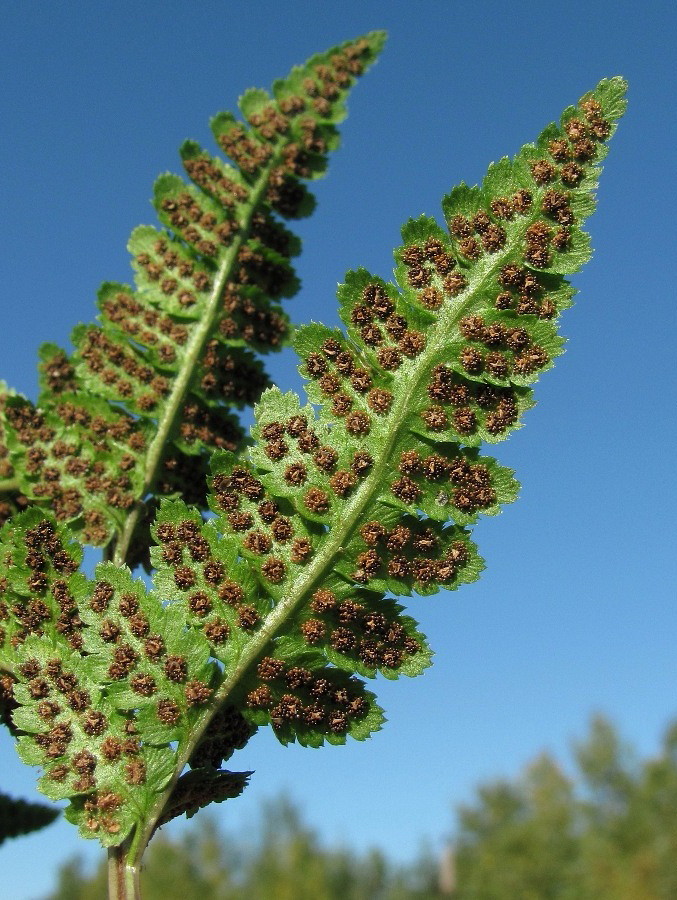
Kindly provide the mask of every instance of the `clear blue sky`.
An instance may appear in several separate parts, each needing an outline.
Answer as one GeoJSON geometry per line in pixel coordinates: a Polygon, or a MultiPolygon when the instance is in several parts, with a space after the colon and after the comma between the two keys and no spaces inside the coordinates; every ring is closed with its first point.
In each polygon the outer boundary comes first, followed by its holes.
{"type": "MultiPolygon", "coordinates": [[[[401,223],[422,212],[438,216],[440,198],[455,182],[480,180],[489,161],[514,152],[603,76],[622,74],[630,80],[630,109],[614,140],[602,181],[599,212],[588,222],[597,256],[575,280],[580,302],[565,318],[568,352],[538,386],[538,406],[527,415],[526,427],[495,450],[502,463],[514,466],[523,487],[519,501],[474,532],[489,568],[480,582],[455,593],[415,599],[410,606],[437,650],[435,666],[420,678],[376,686],[390,721],[379,735],[362,745],[316,751],[279,747],[270,733],[262,733],[240,754],[236,764],[257,770],[246,796],[217,809],[235,827],[252,821],[262,799],[286,790],[327,840],[363,847],[376,843],[400,858],[412,857],[424,837],[436,842],[453,830],[452,810],[485,778],[513,774],[542,748],[566,757],[572,739],[583,735],[592,711],[605,711],[643,753],[655,752],[663,727],[677,712],[674,510],[675,308],[674,53],[677,31],[673,2],[575,1],[567,3],[344,0],[340,3],[205,2],[76,0],[2,4],[0,195],[3,325],[0,331],[1,378],[34,396],[36,347],[45,339],[67,344],[72,324],[92,320],[94,295],[101,280],[130,280],[126,240],[134,225],[156,221],[148,200],[156,174],[179,170],[177,147],[186,136],[211,144],[207,120],[251,85],[265,86],[313,53],[377,27],[391,35],[380,62],[353,92],[341,150],[331,159],[329,177],[317,184],[318,210],[300,229],[306,246],[298,264],[304,290],[288,307],[294,320],[336,321],[334,290],[347,269],[361,265],[388,277],[401,223]]],[[[79,841],[72,826],[60,822],[41,834],[0,847],[3,898],[37,900],[52,884],[57,864],[82,846],[93,860],[96,846],[79,841]]],[[[18,764],[10,740],[2,736],[2,789],[34,796],[34,773],[18,764]]],[[[300,386],[291,352],[270,360],[270,369],[283,388],[300,386]]]]}

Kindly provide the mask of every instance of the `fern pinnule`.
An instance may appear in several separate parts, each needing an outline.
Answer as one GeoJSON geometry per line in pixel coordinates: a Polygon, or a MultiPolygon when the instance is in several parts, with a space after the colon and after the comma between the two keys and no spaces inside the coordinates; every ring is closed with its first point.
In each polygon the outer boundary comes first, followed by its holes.
{"type": "Polygon", "coordinates": [[[4,381],[0,381],[0,526],[9,520],[13,515],[27,507],[29,502],[27,497],[21,492],[18,478],[11,460],[8,442],[9,437],[4,424],[5,420],[5,408],[8,399],[17,393],[8,387],[4,381]]]}
{"type": "Polygon", "coordinates": [[[58,815],[58,810],[41,803],[33,803],[11,797],[4,793],[0,793],[0,845],[8,838],[26,834],[42,828],[55,820],[58,815]]]}

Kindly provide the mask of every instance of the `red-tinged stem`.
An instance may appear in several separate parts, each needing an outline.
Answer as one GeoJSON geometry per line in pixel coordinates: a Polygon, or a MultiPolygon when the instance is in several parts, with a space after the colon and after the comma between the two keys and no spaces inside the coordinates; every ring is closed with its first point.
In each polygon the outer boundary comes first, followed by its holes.
{"type": "Polygon", "coordinates": [[[141,900],[141,894],[139,878],[139,866],[132,864],[128,857],[129,845],[126,840],[122,845],[108,849],[108,892],[109,900],[141,900]]]}

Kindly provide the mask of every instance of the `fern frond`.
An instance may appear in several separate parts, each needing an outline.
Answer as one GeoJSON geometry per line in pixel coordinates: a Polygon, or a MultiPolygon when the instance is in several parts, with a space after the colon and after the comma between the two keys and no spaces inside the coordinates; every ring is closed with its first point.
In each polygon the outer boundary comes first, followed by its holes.
{"type": "MultiPolygon", "coordinates": [[[[220,697],[242,696],[258,724],[268,720],[285,741],[291,733],[306,735],[305,694],[285,712],[280,699],[289,669],[326,665],[367,676],[414,674],[428,662],[428,652],[414,625],[385,594],[428,594],[476,578],[482,566],[467,529],[482,514],[494,514],[517,494],[512,472],[479,451],[480,441],[506,438],[531,402],[530,386],[562,350],[555,323],[574,293],[562,275],[577,270],[590,254],[581,223],[593,208],[593,192],[606,145],[624,108],[625,83],[618,77],[604,81],[515,158],[492,165],[481,188],[456,188],[443,202],[449,233],[428,217],[409,222],[403,229],[404,246],[396,252],[398,287],[360,270],[350,274],[338,293],[347,334],[315,324],[300,329],[296,341],[311,403],[303,408],[295,395],[268,390],[256,409],[255,441],[248,466],[225,453],[215,455],[211,507],[218,517],[208,525],[222,533],[232,558],[250,577],[231,576],[241,589],[210,594],[211,607],[219,611],[219,600],[252,608],[261,624],[235,659],[227,647],[212,650],[227,666],[220,697]],[[262,653],[278,661],[276,678],[264,678],[256,667],[262,653]]],[[[173,514],[169,506],[161,511],[154,534],[165,545],[174,546],[162,530],[173,514]]],[[[175,564],[192,569],[187,557],[175,564]]]]}
{"type": "Polygon", "coordinates": [[[42,393],[37,407],[19,396],[7,399],[3,415],[12,468],[21,494],[69,523],[92,545],[116,544],[116,560],[138,562],[129,552],[140,529],[147,534],[148,511],[142,501],[149,495],[181,495],[204,507],[208,452],[215,448],[237,449],[243,436],[235,411],[257,400],[269,380],[257,355],[278,349],[287,340],[288,320],[280,301],[295,294],[299,285],[290,260],[300,251],[300,241],[281,222],[311,213],[314,201],[304,183],[321,175],[338,140],[337,124],[345,117],[347,95],[354,82],[376,59],[385,38],[379,31],[316,56],[274,85],[272,97],[262,90],[248,90],[239,102],[244,122],[225,112],[211,120],[214,137],[233,164],[214,158],[193,141],[180,148],[183,164],[192,185],[169,173],[156,180],[154,201],[163,229],[143,225],[134,231],[129,244],[137,287],[107,282],[99,292],[99,325],[78,325],[72,337],[77,350],[72,360],[55,345],[46,345],[41,352],[42,393]]]}
{"type": "Polygon", "coordinates": [[[531,386],[562,349],[555,322],[573,294],[563,276],[578,269],[590,254],[581,223],[592,210],[599,165],[624,106],[624,81],[607,79],[515,157],[492,166],[481,188],[457,187],[443,202],[449,233],[426,216],[405,225],[393,286],[363,270],[350,273],[338,293],[347,333],[315,324],[299,330],[296,343],[310,403],[270,388],[259,401],[248,462],[223,449],[212,456],[208,521],[182,500],[164,499],[152,527],[154,586],[151,592],[124,567],[102,562],[91,580],[76,571],[81,557],[68,528],[35,508],[19,515],[0,532],[0,548],[9,573],[3,584],[1,666],[16,678],[14,719],[24,760],[44,767],[41,790],[72,801],[68,814],[85,835],[115,846],[128,835],[136,862],[157,825],[179,813],[240,792],[249,773],[228,773],[220,767],[262,725],[271,724],[279,740],[311,746],[365,738],[380,727],[384,717],[364,679],[418,674],[430,663],[430,651],[416,624],[389,595],[430,594],[477,579],[482,564],[468,530],[481,514],[495,514],[517,494],[512,472],[480,452],[480,442],[506,438],[531,402],[531,386]]]}
{"type": "MultiPolygon", "coordinates": [[[[157,561],[154,591],[148,592],[142,580],[134,580],[128,568],[100,562],[92,580],[78,571],[83,552],[68,528],[36,508],[20,513],[0,531],[0,551],[8,574],[1,584],[3,619],[0,666],[13,677],[13,725],[19,731],[18,752],[24,762],[44,768],[38,788],[53,800],[70,799],[66,815],[86,837],[97,837],[107,846],[116,846],[138,825],[163,821],[209,801],[238,795],[249,775],[226,772],[220,766],[256,732],[257,715],[246,715],[244,702],[223,704],[218,695],[224,676],[222,662],[232,669],[261,623],[255,607],[222,599],[252,582],[245,565],[239,566],[215,528],[203,523],[199,513],[176,501],[166,504],[160,532],[174,537],[157,561]],[[213,592],[219,592],[219,614],[211,616],[213,592]],[[192,566],[177,563],[184,547],[192,566]],[[195,774],[178,778],[187,762],[195,774]]],[[[316,690],[316,719],[332,722],[331,742],[344,742],[346,732],[361,740],[381,724],[381,714],[360,682],[316,659],[309,659],[314,675],[298,670],[306,690],[316,690]]],[[[300,739],[314,746],[322,742],[322,729],[310,726],[300,739]]],[[[261,671],[278,663],[263,660],[261,671]]]]}
{"type": "Polygon", "coordinates": [[[214,462],[212,509],[219,515],[214,524],[254,576],[256,586],[239,601],[255,607],[263,623],[221,687],[223,698],[247,685],[246,704],[283,734],[306,727],[298,707],[289,711],[280,731],[278,709],[286,671],[299,665],[297,655],[363,675],[413,673],[428,661],[424,642],[385,594],[431,593],[476,578],[482,566],[466,529],[482,514],[493,514],[516,496],[517,486],[511,472],[478,451],[479,442],[507,437],[531,402],[529,387],[562,349],[555,322],[573,294],[562,275],[578,269],[589,253],[580,223],[593,209],[592,194],[608,140],[624,107],[622,79],[610,79],[563,114],[561,127],[551,126],[515,158],[492,166],[481,188],[457,188],[443,201],[450,234],[428,217],[408,223],[403,230],[404,246],[396,252],[398,288],[362,270],[350,274],[338,293],[348,334],[315,325],[300,329],[296,342],[311,404],[302,408],[296,396],[268,390],[259,404],[249,467],[222,453],[214,462]],[[280,658],[278,678],[263,685],[255,664],[265,646],[268,657],[280,658]]]}
{"type": "MultiPolygon", "coordinates": [[[[205,720],[205,709],[219,680],[219,669],[211,658],[208,640],[196,630],[186,628],[186,612],[179,605],[163,606],[160,593],[148,593],[142,581],[133,579],[128,569],[108,562],[98,565],[94,580],[78,572],[83,552],[71,539],[69,529],[35,508],[20,514],[0,532],[0,548],[8,573],[2,588],[6,624],[0,645],[0,665],[13,673],[13,724],[20,734],[17,749],[24,762],[44,768],[37,787],[52,800],[70,799],[65,815],[87,837],[98,837],[105,846],[118,846],[139,822],[144,822],[175,771],[177,757],[169,745],[175,740],[181,749],[205,720]]],[[[163,821],[217,799],[238,796],[250,775],[220,771],[220,764],[247,741],[255,729],[232,706],[212,717],[202,745],[190,758],[193,775],[179,780],[163,815],[163,821]]]]}

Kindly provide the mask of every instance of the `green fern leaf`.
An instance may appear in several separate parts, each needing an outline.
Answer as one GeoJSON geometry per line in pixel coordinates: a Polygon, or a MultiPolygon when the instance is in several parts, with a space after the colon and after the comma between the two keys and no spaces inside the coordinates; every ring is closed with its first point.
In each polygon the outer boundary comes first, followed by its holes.
{"type": "MultiPolygon", "coordinates": [[[[269,382],[258,355],[280,348],[288,338],[288,320],[280,301],[293,295],[300,287],[290,260],[300,251],[300,242],[280,221],[312,212],[312,197],[303,183],[324,173],[328,153],[338,145],[337,123],[345,116],[345,99],[354,82],[376,59],[385,38],[376,32],[314,57],[274,86],[273,97],[260,90],[248,90],[239,102],[245,123],[224,112],[212,120],[214,136],[233,164],[213,158],[193,141],[181,147],[182,162],[192,185],[169,173],[156,181],[154,201],[163,229],[143,226],[133,232],[130,242],[137,287],[107,282],[99,292],[99,325],[79,325],[72,334],[76,350],[73,360],[52,344],[41,351],[42,394],[37,408],[23,398],[9,398],[2,415],[17,492],[71,524],[86,541],[95,545],[116,544],[116,561],[134,564],[145,559],[151,509],[142,502],[149,494],[183,497],[204,507],[208,452],[215,448],[237,449],[243,438],[236,411],[255,402],[269,382]]],[[[16,509],[8,500],[7,514],[16,509]]]]}
{"type": "Polygon", "coordinates": [[[16,513],[28,505],[28,500],[20,491],[19,482],[10,458],[9,437],[4,426],[6,405],[9,399],[16,396],[16,392],[8,387],[5,382],[0,380],[0,527],[16,513]]]}
{"type": "MultiPolygon", "coordinates": [[[[14,720],[22,759],[45,770],[39,787],[51,797],[71,799],[68,815],[85,835],[115,846],[128,836],[136,862],[159,822],[240,793],[249,775],[220,769],[260,726],[270,724],[279,740],[310,746],[364,739],[382,726],[383,715],[364,679],[418,674],[430,664],[431,651],[414,621],[390,595],[429,594],[475,580],[483,567],[468,530],[481,514],[495,514],[517,494],[513,473],[480,451],[480,442],[506,438],[531,403],[531,386],[562,349],[555,322],[573,295],[563,275],[576,270],[589,255],[581,223],[592,210],[599,162],[624,106],[624,81],[608,79],[513,159],[492,166],[481,188],[457,187],[443,202],[450,234],[426,216],[406,224],[396,255],[396,286],[360,270],[349,274],[338,295],[347,332],[314,324],[299,330],[297,342],[310,403],[271,388],[260,399],[247,462],[222,449],[212,455],[208,520],[181,499],[163,499],[152,527],[154,584],[150,591],[123,566],[101,563],[92,580],[77,571],[82,556],[69,528],[36,508],[18,515],[0,531],[0,548],[8,575],[2,581],[0,667],[16,679],[14,720]]],[[[215,130],[237,144],[244,170],[257,164],[256,145],[244,142],[238,124],[222,116],[215,130]]],[[[259,117],[262,94],[251,92],[244,105],[259,117]]],[[[208,406],[207,389],[193,395],[208,406]]],[[[59,429],[46,415],[40,427],[59,429]]],[[[10,397],[8,409],[23,408],[10,397]]]]}
{"type": "MultiPolygon", "coordinates": [[[[302,689],[289,699],[288,677],[300,667],[313,675],[324,665],[365,676],[415,674],[429,662],[429,650],[414,624],[386,594],[428,594],[478,578],[482,565],[467,529],[483,514],[495,514],[516,496],[518,486],[510,471],[479,451],[480,441],[506,438],[531,402],[530,386],[562,350],[555,322],[573,294],[562,274],[576,270],[589,254],[581,223],[592,210],[599,162],[624,106],[625,83],[618,77],[603,82],[515,158],[492,166],[481,188],[457,188],[443,202],[450,233],[425,216],[403,228],[404,246],[395,252],[397,288],[361,270],[350,274],[338,293],[347,334],[315,324],[299,329],[297,343],[311,403],[303,407],[296,396],[269,389],[258,404],[249,465],[224,452],[213,457],[211,506],[217,517],[205,527],[223,534],[224,558],[233,560],[232,586],[215,585],[209,608],[220,613],[219,601],[251,610],[252,634],[245,646],[212,648],[226,665],[226,677],[218,692],[223,701],[244,703],[244,713],[260,725],[268,721],[284,742],[294,735],[305,741],[305,711],[313,703],[302,689]]],[[[173,545],[164,530],[174,513],[162,509],[154,533],[162,548],[173,545]]],[[[324,735],[350,733],[349,720],[332,721],[325,709],[324,735]]]]}
{"type": "Polygon", "coordinates": [[[239,796],[247,784],[252,772],[238,773],[205,769],[196,769],[181,775],[161,816],[157,821],[156,829],[184,813],[189,819],[202,808],[213,802],[219,802],[239,796]]]}
{"type": "MultiPolygon", "coordinates": [[[[246,708],[242,698],[224,705],[219,696],[225,672],[247,648],[261,620],[256,607],[224,600],[232,588],[255,587],[246,567],[227,555],[217,530],[179,501],[164,503],[162,520],[156,527],[166,540],[155,578],[156,590],[150,591],[125,568],[106,561],[98,565],[93,580],[78,571],[83,552],[66,527],[36,508],[18,515],[0,531],[0,548],[8,574],[2,586],[4,627],[0,649],[0,667],[13,678],[13,726],[19,734],[17,748],[22,761],[45,770],[37,785],[51,800],[71,800],[65,816],[87,837],[98,837],[105,846],[117,846],[137,826],[195,809],[212,799],[221,800],[238,794],[248,779],[220,769],[236,749],[243,747],[268,713],[246,708]],[[186,763],[197,775],[179,778],[186,763]],[[239,578],[240,585],[225,578],[226,572],[239,578]]],[[[280,718],[278,735],[283,742],[295,739],[308,746],[344,742],[347,734],[361,740],[381,725],[381,714],[361,682],[328,665],[315,654],[305,654],[312,673],[298,668],[296,689],[314,696],[315,717],[292,729],[280,718]],[[325,735],[327,721],[333,728],[325,735]]],[[[261,655],[260,673],[283,664],[261,655]]],[[[280,695],[281,707],[297,700],[289,691],[280,695]]]]}
{"type": "Polygon", "coordinates": [[[105,845],[118,845],[150,807],[172,775],[174,755],[166,745],[157,747],[142,735],[135,722],[136,714],[154,683],[154,675],[166,695],[182,691],[186,722],[191,720],[190,703],[185,694],[190,685],[206,694],[211,670],[208,648],[197,647],[197,635],[180,637],[145,594],[142,582],[133,583],[128,571],[106,564],[93,582],[78,571],[83,552],[65,526],[59,526],[38,509],[31,509],[18,515],[0,531],[0,543],[8,574],[2,592],[10,627],[0,647],[0,667],[13,674],[14,727],[21,733],[16,747],[23,762],[44,768],[38,788],[52,800],[70,799],[66,817],[78,825],[84,836],[98,836],[105,845]],[[175,653],[174,667],[185,673],[185,686],[176,686],[152,651],[155,627],[162,628],[162,644],[175,653]]]}

